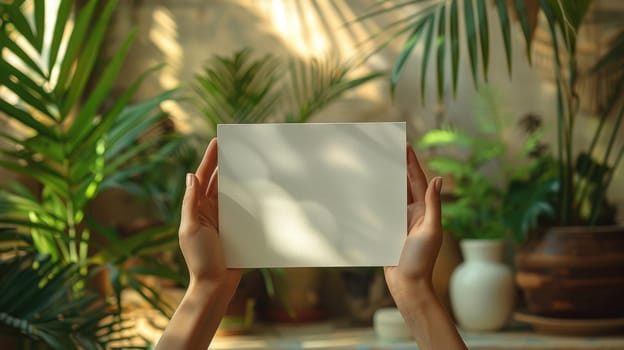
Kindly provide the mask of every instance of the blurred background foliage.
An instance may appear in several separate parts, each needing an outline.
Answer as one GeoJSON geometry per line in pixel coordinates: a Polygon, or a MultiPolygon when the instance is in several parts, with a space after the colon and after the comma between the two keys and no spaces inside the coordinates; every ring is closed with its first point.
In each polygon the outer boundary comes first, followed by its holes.
{"type": "MultiPolygon", "coordinates": [[[[0,168],[17,181],[4,181],[0,190],[0,236],[0,328],[3,334],[18,335],[26,348],[40,342],[54,348],[99,348],[129,339],[123,314],[122,291],[130,287],[154,309],[169,317],[174,307],[161,293],[161,282],[183,287],[188,281],[178,250],[176,233],[185,173],[196,166],[208,134],[214,134],[218,123],[241,123],[406,119],[414,130],[432,129],[424,120],[435,114],[435,130],[418,134],[419,145],[436,156],[428,163],[430,170],[454,177],[459,200],[448,208],[446,221],[460,237],[470,230],[486,237],[501,236],[500,230],[511,230],[519,243],[529,228],[541,224],[593,224],[614,222],[615,207],[606,200],[624,151],[618,137],[624,112],[622,104],[622,47],[624,40],[621,28],[581,77],[579,38],[597,1],[418,0],[372,1],[355,7],[338,0],[298,2],[296,7],[276,0],[266,14],[285,41],[287,55],[281,55],[255,41],[265,36],[265,24],[238,2],[210,2],[216,8],[231,6],[237,11],[221,12],[210,7],[207,20],[174,20],[174,6],[166,2],[60,1],[52,11],[45,1],[0,1],[0,168]],[[480,94],[492,109],[454,111],[458,123],[440,122],[457,95],[488,85],[503,90],[493,70],[497,58],[503,60],[506,73],[518,77],[526,62],[531,63],[540,42],[550,50],[548,69],[554,87],[545,117],[519,113],[526,133],[520,141],[526,167],[505,166],[504,156],[511,141],[497,119],[511,120],[515,116],[487,116],[506,108],[495,108],[499,98],[480,94]],[[96,200],[113,190],[121,191],[149,213],[125,225],[101,223],[96,200]],[[583,128],[580,107],[585,100],[579,80],[589,77],[610,82],[606,96],[595,105],[596,123],[582,131],[589,135],[586,149],[574,154],[579,128],[583,128]],[[203,35],[222,24],[242,40],[214,41],[219,50],[203,49],[184,56],[185,35],[203,35]],[[174,106],[190,101],[199,112],[201,129],[185,128],[174,106]],[[188,58],[200,55],[202,65],[185,79],[171,79],[172,71],[182,71],[188,58]],[[385,68],[380,54],[399,41],[393,54],[388,90],[380,78],[385,68]],[[435,89],[434,112],[405,108],[424,104],[428,90],[435,89]],[[343,59],[344,37],[356,42],[365,39],[350,59],[343,59]],[[235,13],[245,19],[245,32],[217,17],[235,13]],[[151,41],[169,64],[156,67],[153,52],[140,52],[151,41]],[[493,161],[512,176],[496,180],[487,169],[493,161]],[[149,31],[124,26],[124,17],[138,22],[149,17],[149,31]],[[544,128],[551,121],[557,125],[549,146],[544,128]],[[325,55],[308,55],[305,46],[325,47],[325,55]],[[351,104],[327,114],[320,113],[351,97],[351,104]],[[480,213],[470,209],[476,201],[490,203],[480,213]],[[365,112],[360,107],[372,101],[381,105],[365,112]],[[525,51],[518,57],[516,38],[521,38],[525,51]],[[473,128],[465,128],[466,115],[474,115],[473,128]],[[462,87],[462,64],[470,85],[462,87]],[[464,148],[459,158],[446,148],[464,148]],[[400,89],[411,74],[417,82],[400,89]],[[364,87],[364,93],[353,99],[353,90],[364,87]],[[142,8],[153,9],[151,16],[143,16],[142,8]],[[183,30],[192,22],[195,33],[183,30]],[[323,41],[314,35],[321,33],[330,39],[323,41]]],[[[274,296],[273,273],[264,271],[263,276],[268,293],[274,296]]]]}

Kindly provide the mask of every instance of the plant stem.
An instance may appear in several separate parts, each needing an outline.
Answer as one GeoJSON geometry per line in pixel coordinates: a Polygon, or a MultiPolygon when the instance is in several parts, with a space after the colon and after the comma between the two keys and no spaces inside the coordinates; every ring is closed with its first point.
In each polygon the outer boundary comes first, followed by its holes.
{"type": "MultiPolygon", "coordinates": [[[[575,90],[577,73],[577,68],[575,54],[568,46],[568,56],[569,72],[568,89],[564,89],[565,94],[564,97],[567,103],[567,129],[566,152],[566,163],[567,186],[564,191],[567,191],[567,198],[571,205],[567,205],[567,211],[568,220],[574,220],[575,218],[571,217],[571,210],[580,208],[580,203],[575,203],[574,198],[575,189],[574,176],[574,170],[572,142],[574,138],[574,131],[575,121],[578,110],[578,95],[575,90]]],[[[564,223],[569,225],[569,222],[564,223]]]]}
{"type": "MultiPolygon", "coordinates": [[[[81,262],[83,262],[87,261],[88,251],[88,244],[90,237],[90,233],[88,229],[84,229],[81,234],[80,241],[79,254],[79,258],[81,262]]],[[[88,268],[87,264],[83,264],[80,268],[80,270],[81,274],[86,276],[88,272],[88,268]]]]}
{"type": "Polygon", "coordinates": [[[58,246],[60,250],[63,257],[64,261],[70,261],[70,255],[68,249],[66,245],[67,243],[62,239],[64,238],[57,236],[59,235],[54,235],[55,240],[56,242],[56,246],[58,246]]]}
{"type": "Polygon", "coordinates": [[[564,225],[567,221],[568,205],[569,205],[567,188],[568,188],[567,182],[568,178],[566,175],[566,170],[567,168],[564,162],[564,150],[568,148],[564,147],[565,139],[565,134],[564,130],[565,128],[564,109],[561,82],[561,73],[559,69],[557,69],[557,113],[558,135],[558,156],[559,160],[558,164],[559,172],[559,180],[561,185],[560,200],[561,211],[560,214],[560,225],[564,225]]]}
{"type": "Polygon", "coordinates": [[[76,218],[75,205],[71,191],[72,187],[70,177],[71,172],[71,168],[69,160],[68,161],[69,157],[65,157],[66,161],[64,162],[65,172],[66,175],[65,180],[67,184],[67,189],[68,191],[66,201],[67,201],[66,208],[67,224],[68,234],[69,242],[68,240],[70,259],[71,262],[79,262],[79,255],[78,250],[79,243],[76,238],[77,238],[77,231],[75,219],[76,218]]]}
{"type": "Polygon", "coordinates": [[[73,262],[78,262],[78,252],[77,247],[78,243],[76,240],[76,229],[74,217],[74,213],[73,202],[69,199],[67,205],[67,212],[68,232],[69,240],[68,245],[69,243],[70,261],[73,262]]]}
{"type": "MultiPolygon", "coordinates": [[[[596,145],[603,128],[606,123],[607,116],[603,115],[600,119],[600,121],[589,148],[587,154],[590,160],[592,160],[596,145]]],[[[579,195],[577,199],[580,206],[584,202],[588,194],[589,186],[589,181],[584,181],[586,182],[580,184],[579,189],[579,195]]],[[[592,177],[595,170],[594,162],[590,161],[583,167],[581,174],[586,174],[586,178],[590,179],[592,177]]]]}
{"type": "MultiPolygon", "coordinates": [[[[595,225],[598,218],[599,213],[600,209],[600,204],[604,199],[606,194],[606,190],[611,182],[614,174],[621,160],[624,153],[624,146],[622,146],[617,156],[613,166],[607,177],[599,186],[602,186],[602,190],[599,193],[594,200],[592,204],[592,210],[590,216],[590,225],[595,225]]],[[[613,129],[608,147],[603,162],[606,166],[612,148],[616,137],[617,132],[624,116],[624,104],[620,110],[614,129],[613,129]]]]}
{"type": "MultiPolygon", "coordinates": [[[[564,106],[562,92],[562,84],[561,61],[559,55],[559,46],[557,32],[555,28],[555,22],[552,17],[547,15],[548,23],[551,34],[551,38],[552,42],[555,79],[557,90],[557,153],[559,161],[557,162],[559,183],[561,187],[559,194],[559,224],[562,225],[567,221],[567,210],[568,200],[566,190],[567,178],[565,172],[566,168],[564,165],[564,131],[565,127],[564,110],[564,106]]],[[[548,13],[552,12],[548,3],[546,0],[541,1],[544,12],[548,13]]]]}
{"type": "MultiPolygon", "coordinates": [[[[592,212],[590,218],[590,225],[595,225],[600,213],[601,206],[599,204],[604,200],[606,193],[604,190],[599,192],[592,207],[592,212]]],[[[607,175],[607,179],[600,185],[604,188],[608,188],[608,184],[612,181],[613,175],[617,166],[622,158],[624,154],[624,145],[620,150],[620,151],[616,159],[615,164],[616,164],[611,172],[607,175]]]]}
{"type": "Polygon", "coordinates": [[[611,135],[605,154],[603,158],[603,165],[608,165],[608,160],[610,155],[617,136],[618,131],[622,121],[624,114],[624,106],[623,106],[616,120],[615,125],[612,129],[611,135]]]}

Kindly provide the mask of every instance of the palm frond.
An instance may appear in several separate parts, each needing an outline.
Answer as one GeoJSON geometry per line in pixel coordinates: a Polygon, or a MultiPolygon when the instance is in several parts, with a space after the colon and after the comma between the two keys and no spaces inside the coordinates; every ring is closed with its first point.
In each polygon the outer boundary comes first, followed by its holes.
{"type": "Polygon", "coordinates": [[[347,92],[383,75],[381,72],[375,72],[352,78],[350,76],[356,67],[348,63],[342,63],[336,58],[327,57],[320,59],[314,59],[310,61],[291,59],[288,68],[288,73],[285,78],[284,91],[282,105],[284,109],[284,121],[289,122],[307,122],[316,113],[326,106],[340,98],[347,92]]]}
{"type": "MultiPolygon", "coordinates": [[[[75,274],[76,270],[84,278],[99,265],[86,265],[91,261],[87,256],[90,237],[101,233],[88,226],[86,208],[103,189],[114,186],[132,190],[144,175],[159,166],[181,144],[181,139],[162,126],[168,115],[159,109],[161,102],[175,97],[175,89],[137,103],[131,102],[142,81],[160,67],[145,71],[122,94],[113,94],[113,88],[137,32],[130,33],[108,60],[103,60],[101,47],[117,1],[102,2],[89,0],[81,7],[71,0],[61,0],[55,16],[46,15],[43,1],[23,1],[0,2],[0,48],[0,83],[10,92],[0,100],[0,109],[19,129],[17,134],[0,133],[3,144],[0,148],[0,167],[35,183],[34,192],[15,186],[0,191],[0,223],[13,226],[22,234],[28,234],[35,250],[49,254],[45,263],[71,270],[62,278],[75,284],[78,291],[84,283],[75,274]],[[48,18],[55,18],[55,23],[49,25],[43,22],[48,18]],[[52,40],[43,41],[44,36],[52,40]]],[[[86,348],[96,348],[87,332],[100,332],[99,308],[105,308],[87,301],[84,305],[68,304],[83,311],[93,309],[94,313],[76,313],[73,323],[80,318],[79,330],[73,333],[66,331],[64,340],[57,340],[57,330],[42,329],[36,336],[52,346],[62,347],[72,342],[86,348]]],[[[170,242],[154,235],[140,235],[142,241],[132,243],[138,247],[154,247],[153,237],[163,250],[170,242]]],[[[109,261],[98,261],[101,265],[127,258],[128,254],[118,256],[108,254],[109,261]]],[[[37,271],[24,270],[33,283],[37,271]]],[[[51,294],[55,292],[51,284],[46,291],[51,294]]],[[[25,319],[37,326],[38,320],[25,319]]],[[[33,293],[40,293],[40,289],[32,288],[33,293]]],[[[107,340],[103,335],[97,341],[107,340]]],[[[102,331],[113,332],[111,327],[102,331]]]]}
{"type": "MultiPolygon", "coordinates": [[[[154,150],[158,146],[154,141],[153,156],[142,159],[144,167],[128,169],[131,165],[130,159],[139,154],[136,148],[139,138],[165,118],[166,114],[154,112],[161,102],[172,97],[172,90],[135,105],[130,105],[130,100],[145,76],[154,70],[146,71],[119,99],[112,99],[110,93],[134,37],[130,33],[99,75],[94,76],[96,59],[100,57],[102,40],[117,1],[108,1],[99,13],[95,9],[98,1],[91,0],[80,9],[70,0],[63,0],[60,5],[49,43],[41,42],[45,7],[37,5],[33,7],[34,28],[29,23],[26,11],[28,7],[21,1],[0,4],[3,13],[7,13],[0,28],[0,40],[6,45],[0,60],[0,80],[18,100],[17,104],[1,99],[0,110],[24,129],[35,131],[36,136],[1,135],[8,143],[1,150],[0,166],[23,177],[35,180],[44,191],[49,191],[42,201],[19,197],[23,194],[15,193],[4,197],[4,203],[11,203],[13,212],[21,219],[25,229],[36,235],[51,236],[63,231],[70,239],[52,242],[39,236],[40,247],[48,252],[52,249],[58,250],[53,256],[72,262],[80,259],[77,245],[81,240],[81,223],[84,218],[84,208],[107,184],[126,185],[131,176],[148,170],[168,153],[163,149],[154,150]],[[76,14],[70,36],[64,34],[70,29],[67,20],[74,10],[76,14]],[[61,50],[63,37],[68,37],[65,50],[61,50]],[[88,80],[92,83],[93,89],[85,89],[88,80]],[[113,172],[116,177],[114,181],[107,181],[113,172]],[[47,231],[44,225],[54,227],[54,231],[47,231]],[[76,115],[69,119],[70,111],[76,115]],[[21,53],[30,52],[31,57],[21,53]]],[[[0,218],[0,222],[17,222],[0,218]]]]}
{"type": "MultiPolygon", "coordinates": [[[[106,321],[111,317],[109,306],[104,305],[93,295],[74,292],[74,286],[78,283],[84,283],[84,277],[79,272],[80,265],[74,264],[67,265],[53,260],[48,256],[41,256],[34,252],[0,260],[0,333],[13,334],[30,340],[33,344],[42,343],[54,349],[105,349],[108,344],[122,340],[128,336],[120,334],[124,327],[119,323],[112,324],[106,321]]],[[[3,237],[8,233],[2,232],[3,237]]]]}
{"type": "MultiPolygon", "coordinates": [[[[437,66],[437,87],[438,101],[442,101],[446,82],[445,65],[449,59],[451,67],[451,83],[454,95],[457,87],[459,64],[466,54],[475,88],[479,88],[481,78],[477,71],[481,66],[483,79],[487,80],[489,62],[490,40],[488,19],[491,11],[498,15],[508,73],[512,72],[512,18],[516,19],[526,47],[526,59],[531,64],[534,34],[540,16],[545,19],[551,41],[553,74],[556,85],[555,105],[557,125],[557,152],[559,172],[558,225],[586,223],[595,225],[598,214],[604,207],[604,198],[612,176],[598,177],[600,169],[611,168],[620,164],[624,148],[615,148],[615,140],[624,119],[624,111],[621,107],[624,83],[621,78],[624,35],[620,32],[609,46],[605,55],[599,59],[593,69],[594,78],[607,84],[607,96],[600,107],[600,123],[594,131],[593,138],[586,154],[589,159],[602,159],[592,167],[593,162],[583,162],[581,168],[575,167],[574,134],[575,120],[578,115],[578,85],[579,74],[577,52],[578,34],[584,19],[590,11],[591,0],[568,1],[556,0],[494,0],[491,6],[484,0],[433,0],[428,2],[412,0],[398,2],[382,1],[360,17],[360,21],[385,14],[395,14],[398,18],[382,28],[382,32],[388,32],[390,39],[379,42],[373,53],[389,45],[389,41],[402,37],[406,39],[395,63],[391,81],[392,92],[406,66],[407,58],[420,44],[424,48],[421,63],[421,94],[424,101],[426,86],[423,82],[431,53],[429,31],[423,36],[426,20],[435,18],[437,25],[437,42],[435,51],[437,66]],[[583,180],[587,176],[579,176],[578,171],[592,178],[601,178],[603,182],[599,186],[601,193],[590,200],[589,184],[583,180]],[[465,31],[466,53],[460,50],[460,23],[464,23],[465,31]],[[607,132],[605,127],[606,119],[612,116],[613,128],[607,132]],[[598,157],[598,140],[604,140],[604,152],[598,157]]],[[[374,33],[373,38],[379,37],[381,33],[374,33]]]]}
{"type": "Polygon", "coordinates": [[[235,53],[232,57],[220,56],[215,56],[208,60],[204,66],[202,73],[196,75],[193,88],[198,98],[198,102],[203,113],[208,119],[215,131],[218,123],[255,123],[264,121],[270,117],[278,98],[275,89],[276,84],[282,73],[279,60],[271,55],[266,55],[260,58],[253,58],[251,50],[245,49],[235,53]]]}
{"type": "MultiPolygon", "coordinates": [[[[460,38],[459,25],[463,22],[465,29],[465,38],[470,70],[476,88],[480,80],[477,68],[481,67],[483,79],[487,80],[489,64],[490,30],[488,20],[490,10],[498,14],[506,60],[509,73],[512,67],[511,22],[510,9],[516,13],[527,48],[527,57],[530,61],[534,31],[537,24],[537,17],[540,10],[551,9],[550,17],[560,28],[564,36],[564,42],[573,50],[578,28],[589,6],[590,0],[564,2],[557,0],[515,0],[512,5],[506,0],[495,0],[495,10],[489,7],[486,0],[410,0],[401,2],[381,1],[359,17],[356,21],[364,21],[374,17],[391,14],[396,15],[398,19],[383,27],[379,33],[372,34],[376,38],[384,35],[390,38],[380,42],[372,51],[377,52],[391,41],[404,37],[404,44],[394,65],[391,80],[391,90],[394,91],[408,58],[416,47],[422,45],[424,49],[421,64],[425,68],[433,51],[430,49],[433,23],[437,21],[437,31],[436,36],[437,48],[434,52],[438,66],[437,82],[438,86],[438,100],[442,99],[444,91],[442,87],[445,79],[443,67],[447,58],[451,61],[451,82],[454,94],[458,83],[459,64],[464,54],[460,49],[460,38]],[[426,24],[430,27],[426,35],[422,35],[426,24]],[[463,11],[459,11],[460,5],[463,11]]],[[[423,99],[425,86],[424,82],[426,70],[421,68],[420,76],[423,99]]]]}

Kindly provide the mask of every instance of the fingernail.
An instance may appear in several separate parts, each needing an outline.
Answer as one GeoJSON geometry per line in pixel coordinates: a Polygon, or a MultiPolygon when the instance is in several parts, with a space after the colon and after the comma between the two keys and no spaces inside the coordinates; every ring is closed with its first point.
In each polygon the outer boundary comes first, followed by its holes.
{"type": "Polygon", "coordinates": [[[441,177],[439,177],[435,179],[435,184],[434,182],[435,190],[439,193],[440,193],[442,188],[443,182],[443,178],[441,177]]]}
{"type": "Polygon", "coordinates": [[[194,175],[190,173],[189,172],[186,176],[186,185],[187,187],[191,187],[193,183],[193,179],[194,175]]]}

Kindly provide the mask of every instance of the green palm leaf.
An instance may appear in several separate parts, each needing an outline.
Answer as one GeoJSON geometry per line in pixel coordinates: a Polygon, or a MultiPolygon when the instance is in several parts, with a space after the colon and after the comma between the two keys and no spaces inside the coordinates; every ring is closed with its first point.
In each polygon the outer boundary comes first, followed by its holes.
{"type": "Polygon", "coordinates": [[[468,50],[470,61],[470,66],[474,84],[477,88],[477,68],[478,66],[477,49],[478,44],[477,39],[477,30],[475,20],[473,5],[471,1],[464,1],[464,10],[466,33],[466,41],[468,45],[468,50]]]}
{"type": "Polygon", "coordinates": [[[326,57],[321,59],[312,59],[311,61],[291,60],[285,82],[286,93],[282,94],[287,98],[280,102],[285,113],[282,119],[288,122],[307,122],[316,113],[326,106],[335,101],[347,92],[383,75],[380,71],[353,78],[348,77],[355,67],[348,63],[340,63],[337,58],[326,57]],[[289,96],[288,91],[292,91],[289,96]]]}
{"type": "Polygon", "coordinates": [[[519,19],[524,36],[526,44],[526,51],[527,59],[531,64],[531,53],[532,35],[527,13],[526,9],[526,5],[524,0],[515,0],[515,8],[518,14],[518,19],[519,19]]]}
{"type": "Polygon", "coordinates": [[[512,64],[511,58],[512,53],[511,38],[510,19],[509,18],[508,9],[505,1],[497,1],[496,4],[497,5],[498,15],[502,32],[504,46],[505,50],[505,54],[507,65],[508,73],[511,74],[512,64]]]}
{"type": "MultiPolygon", "coordinates": [[[[433,16],[428,22],[426,38],[424,45],[423,56],[423,60],[421,68],[421,99],[424,105],[425,97],[425,89],[426,77],[428,69],[428,66],[434,33],[435,23],[435,19],[433,16]]],[[[445,9],[441,9],[442,11],[445,9]]]]}
{"type": "Polygon", "coordinates": [[[198,103],[203,113],[208,119],[215,131],[218,123],[252,123],[261,122],[270,117],[278,98],[274,87],[280,76],[279,61],[270,54],[258,59],[252,58],[251,51],[247,49],[235,53],[232,57],[215,56],[207,61],[201,74],[196,75],[193,87],[198,97],[198,103]]]}
{"type": "Polygon", "coordinates": [[[489,31],[488,12],[486,6],[485,0],[477,0],[477,5],[479,32],[479,38],[481,46],[481,54],[483,73],[483,77],[486,82],[487,80],[487,75],[489,64],[489,31]]]}
{"type": "MultiPolygon", "coordinates": [[[[445,66],[446,40],[445,32],[446,28],[446,6],[442,5],[439,11],[437,34],[437,38],[436,39],[437,43],[436,56],[436,70],[438,102],[442,101],[442,98],[444,94],[445,66]]],[[[421,84],[421,89],[423,89],[423,96],[424,94],[424,88],[421,84]]]]}
{"type": "Polygon", "coordinates": [[[455,96],[457,86],[459,67],[459,56],[460,52],[459,33],[459,28],[458,7],[457,0],[452,0],[450,7],[450,47],[451,51],[452,71],[452,79],[453,93],[455,96]]]}
{"type": "MultiPolygon", "coordinates": [[[[107,62],[103,62],[101,47],[117,1],[101,2],[90,0],[80,7],[73,0],[61,0],[55,16],[45,15],[43,1],[16,1],[0,3],[0,12],[8,15],[0,16],[0,46],[12,53],[15,58],[0,57],[0,82],[19,102],[0,99],[0,110],[29,136],[0,132],[2,140],[0,166],[36,183],[37,192],[31,193],[18,186],[0,192],[0,223],[9,224],[30,237],[32,244],[39,253],[48,253],[54,265],[70,267],[84,278],[74,283],[83,286],[89,269],[98,269],[98,264],[86,266],[90,236],[97,231],[87,226],[86,208],[94,197],[110,184],[134,189],[141,176],[154,169],[179,146],[181,140],[162,130],[161,123],[167,116],[159,108],[161,102],[173,98],[174,91],[167,91],[158,96],[134,104],[130,103],[143,79],[157,68],[144,72],[119,98],[111,93],[135,34],[129,34],[107,62]],[[54,25],[44,23],[47,18],[56,18],[54,25]],[[44,26],[52,32],[44,34],[44,26]],[[43,37],[52,39],[44,43],[43,37]],[[28,12],[32,8],[32,19],[28,12]]],[[[46,329],[36,334],[37,338],[53,347],[70,348],[70,341],[87,349],[103,347],[80,332],[113,332],[100,327],[102,323],[97,313],[76,315],[80,329],[73,333],[66,332],[65,338],[59,339],[57,334],[46,329]]],[[[153,253],[157,242],[160,248],[171,246],[170,241],[154,235],[141,235],[136,245],[149,247],[153,253]]],[[[66,306],[85,310],[92,307],[87,303],[66,306]]],[[[31,287],[30,293],[38,294],[39,290],[31,287]]],[[[49,294],[58,285],[50,284],[49,294]]],[[[120,324],[107,322],[118,329],[120,324]]],[[[70,294],[79,291],[77,285],[70,294]]],[[[120,257],[108,256],[112,260],[120,257]]]]}
{"type": "Polygon", "coordinates": [[[81,348],[104,349],[107,345],[128,337],[120,335],[122,328],[118,323],[112,324],[104,322],[109,316],[108,310],[92,295],[72,293],[73,286],[83,280],[78,265],[62,265],[47,257],[28,254],[0,261],[0,326],[0,331],[4,333],[18,334],[33,345],[42,343],[54,349],[77,349],[81,348]],[[35,262],[38,268],[33,268],[35,262]]]}
{"type": "Polygon", "coordinates": [[[197,104],[215,131],[218,123],[258,123],[271,119],[276,121],[299,122],[307,121],[322,108],[340,97],[346,92],[381,76],[378,72],[352,78],[348,76],[355,67],[350,64],[341,63],[337,60],[329,57],[321,59],[303,60],[290,59],[286,62],[270,55],[259,58],[252,58],[252,50],[244,49],[229,57],[215,56],[208,60],[200,74],[196,75],[193,88],[197,97],[197,104]]]}
{"type": "MultiPolygon", "coordinates": [[[[405,66],[406,58],[420,42],[424,41],[424,53],[423,60],[427,60],[429,35],[420,35],[420,27],[425,19],[437,15],[438,21],[436,58],[438,69],[437,79],[438,91],[438,99],[441,100],[443,96],[445,58],[449,56],[451,64],[453,94],[456,93],[459,71],[459,66],[462,56],[459,33],[460,22],[465,23],[467,50],[473,81],[476,87],[480,79],[477,73],[480,59],[483,70],[483,78],[487,80],[490,45],[488,17],[489,8],[485,0],[435,0],[427,2],[427,6],[413,6],[414,10],[406,10],[407,6],[421,3],[424,1],[413,0],[401,2],[381,1],[366,13],[359,17],[357,21],[364,21],[373,17],[393,13],[399,14],[398,19],[383,27],[381,32],[395,30],[390,38],[380,43],[372,52],[377,52],[395,39],[406,36],[406,40],[394,66],[391,82],[391,91],[394,91],[398,79],[405,66]],[[464,12],[459,11],[460,1],[464,12]],[[408,35],[406,28],[412,30],[408,35]],[[400,32],[395,29],[402,28],[400,32]]],[[[511,25],[507,0],[494,0],[499,19],[508,70],[510,73],[512,64],[511,25]]],[[[518,17],[527,48],[527,57],[530,57],[535,13],[529,13],[525,0],[514,0],[513,5],[518,17]]],[[[583,1],[579,4],[565,4],[566,14],[569,6],[573,13],[570,28],[575,28],[587,9],[587,1],[583,1]]],[[[382,33],[374,33],[373,38],[379,37],[382,33]]],[[[421,77],[421,89],[425,90],[421,77]]],[[[561,27],[569,32],[573,30],[561,27]]],[[[542,0],[550,2],[559,0],[542,0]]]]}
{"type": "Polygon", "coordinates": [[[425,28],[425,24],[432,22],[432,17],[428,16],[424,16],[414,23],[412,32],[409,35],[407,41],[404,46],[397,60],[394,65],[391,75],[392,87],[392,94],[394,94],[394,88],[395,88],[405,63],[406,63],[407,59],[411,54],[416,45],[419,41],[425,28]]]}

